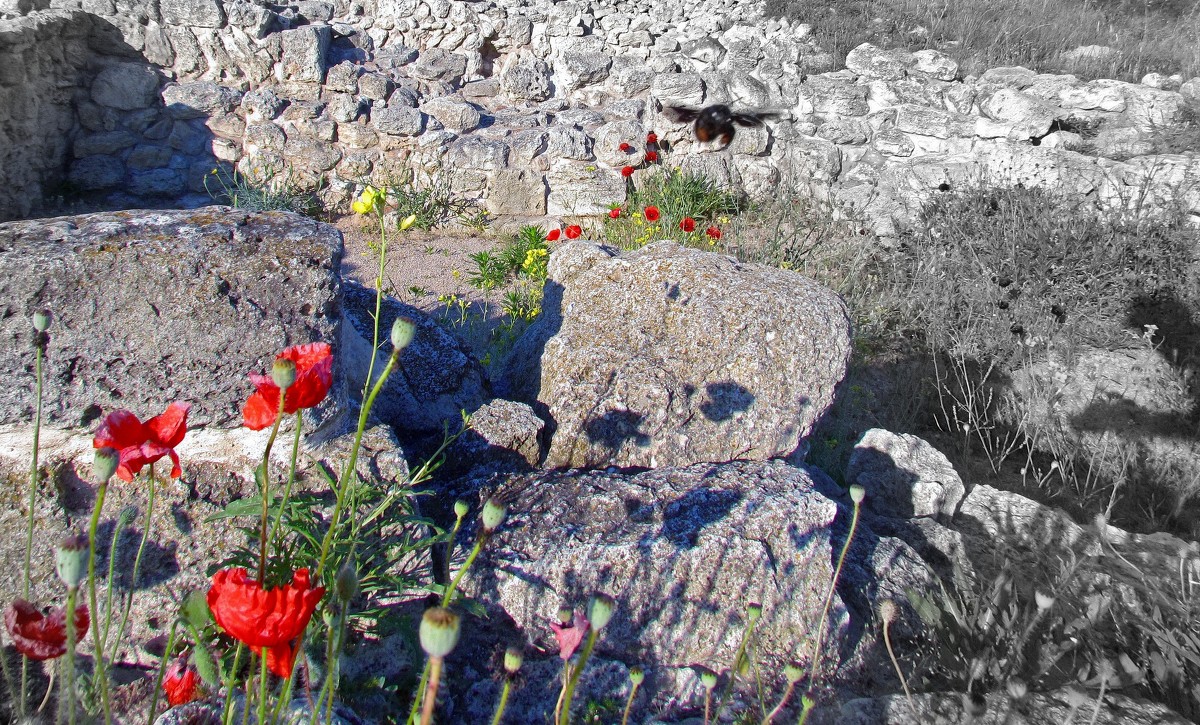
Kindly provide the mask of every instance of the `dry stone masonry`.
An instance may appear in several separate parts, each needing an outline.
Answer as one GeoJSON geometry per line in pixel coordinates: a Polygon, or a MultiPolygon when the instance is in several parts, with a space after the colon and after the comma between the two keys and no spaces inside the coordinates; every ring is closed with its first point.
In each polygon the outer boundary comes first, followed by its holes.
{"type": "MultiPolygon", "coordinates": [[[[367,179],[397,178],[404,169],[446,174],[455,193],[481,201],[491,213],[531,217],[596,214],[626,198],[621,166],[642,162],[641,152],[621,153],[622,142],[638,148],[649,129],[673,146],[667,161],[757,197],[772,193],[781,183],[826,193],[889,235],[929,193],[979,181],[1062,187],[1112,207],[1139,201],[1158,208],[1181,203],[1200,221],[1200,161],[1193,155],[1151,155],[1150,134],[1176,124],[1200,103],[1200,80],[1150,74],[1138,84],[1042,74],[1023,68],[998,68],[963,79],[953,58],[932,49],[912,53],[863,45],[851,51],[842,70],[808,38],[808,26],[763,18],[759,5],[743,0],[692,0],[676,3],[521,0],[302,0],[280,5],[232,0],[1,0],[0,22],[0,147],[5,149],[0,219],[26,216],[45,198],[68,194],[98,195],[115,205],[207,201],[205,178],[220,164],[257,178],[275,172],[322,184],[329,203],[342,203],[367,179]],[[662,105],[716,103],[781,110],[781,119],[739,134],[728,150],[697,146],[684,126],[664,119],[662,105]],[[1124,161],[1084,153],[1093,148],[1124,161]]],[[[1082,48],[1082,57],[1105,50],[1082,48]]]]}

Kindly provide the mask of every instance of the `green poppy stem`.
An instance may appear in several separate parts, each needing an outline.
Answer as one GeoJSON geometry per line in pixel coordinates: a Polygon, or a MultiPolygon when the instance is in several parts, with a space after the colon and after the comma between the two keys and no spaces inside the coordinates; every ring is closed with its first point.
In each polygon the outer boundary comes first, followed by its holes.
{"type": "MultiPolygon", "coordinates": [[[[146,515],[142,534],[131,575],[129,592],[126,596],[121,619],[116,635],[117,644],[121,641],[127,625],[132,606],[132,602],[136,586],[145,547],[148,540],[152,521],[156,490],[154,470],[154,466],[152,463],[149,469],[149,488],[146,515]]],[[[115,556],[115,548],[110,554],[110,557],[115,556]]]]}
{"type": "Polygon", "coordinates": [[[169,630],[167,643],[161,658],[148,711],[147,725],[153,725],[157,714],[159,696],[162,691],[166,670],[169,662],[174,653],[179,619],[174,619],[169,630]]]}
{"type": "Polygon", "coordinates": [[[624,710],[621,725],[627,725],[628,721],[636,695],[641,684],[636,681],[633,685],[627,700],[626,706],[624,710]]]}
{"type": "Polygon", "coordinates": [[[425,691],[431,672],[431,662],[427,659],[415,694],[408,718],[405,722],[411,725],[417,722],[417,716],[422,704],[425,691]]]}
{"type": "MultiPolygon", "coordinates": [[[[816,674],[820,659],[825,631],[827,627],[827,619],[836,587],[849,549],[853,540],[859,518],[861,505],[858,501],[854,501],[852,519],[850,528],[840,553],[835,571],[827,592],[821,616],[818,620],[817,634],[812,651],[810,661],[810,670],[808,680],[808,693],[812,692],[814,687],[816,674]]],[[[812,699],[806,701],[806,707],[799,722],[803,724],[812,707],[807,705],[812,699]]]]}
{"type": "Polygon", "coordinates": [[[505,712],[511,689],[512,682],[510,677],[505,677],[499,702],[490,725],[500,725],[504,712],[505,712]]]}
{"type": "Polygon", "coordinates": [[[379,269],[375,283],[376,299],[375,312],[373,318],[374,324],[372,346],[372,353],[362,391],[362,395],[366,395],[371,383],[375,362],[375,353],[379,348],[379,330],[381,315],[382,291],[382,285],[385,269],[387,242],[383,205],[379,204],[377,208],[377,215],[380,227],[380,238],[379,269]]]}
{"type": "Polygon", "coordinates": [[[559,725],[570,725],[570,711],[574,693],[578,682],[584,670],[587,661],[591,654],[598,637],[598,630],[594,627],[589,630],[587,639],[576,666],[572,670],[571,675],[564,690],[562,708],[559,719],[559,725]]]}
{"type": "Polygon", "coordinates": [[[269,676],[267,649],[264,647],[261,652],[260,663],[259,692],[257,706],[257,718],[256,722],[261,724],[266,722],[267,701],[269,676]]]}
{"type": "Polygon", "coordinates": [[[375,400],[394,368],[398,359],[399,351],[394,349],[389,357],[388,362],[361,409],[354,441],[341,478],[338,483],[335,506],[331,519],[330,526],[323,539],[314,580],[319,581],[334,537],[339,525],[351,479],[355,474],[357,459],[369,414],[375,400]]]}
{"type": "MultiPolygon", "coordinates": [[[[105,639],[102,635],[100,621],[98,614],[95,570],[96,556],[95,541],[99,520],[106,496],[107,488],[107,481],[103,481],[99,485],[88,531],[89,552],[88,565],[88,592],[95,652],[93,671],[93,685],[99,689],[105,724],[111,725],[111,709],[109,698],[105,658],[105,639]]],[[[111,602],[111,576],[109,582],[110,592],[109,599],[111,602]]],[[[110,561],[114,552],[110,550],[110,561]]]]}
{"type": "Polygon", "coordinates": [[[262,502],[262,513],[260,531],[260,552],[258,582],[261,587],[265,583],[267,557],[269,505],[269,458],[280,424],[284,411],[286,389],[281,388],[279,394],[279,405],[264,452],[262,461],[256,475],[260,488],[260,494],[262,502]]]}
{"type": "Polygon", "coordinates": [[[280,546],[280,531],[283,514],[291,494],[296,475],[298,452],[302,434],[303,422],[303,409],[298,409],[295,415],[295,427],[289,467],[289,473],[282,499],[270,532],[270,541],[277,554],[280,546]]]}
{"type": "Polygon", "coordinates": [[[439,685],[443,661],[444,657],[429,657],[430,665],[430,675],[428,684],[424,694],[420,725],[430,725],[434,708],[436,704],[436,698],[439,685]]]}
{"type": "MultiPolygon", "coordinates": [[[[29,497],[27,515],[27,531],[22,590],[24,599],[29,600],[31,584],[31,563],[35,516],[36,493],[40,477],[39,470],[40,427],[42,410],[43,384],[42,344],[35,344],[35,413],[31,463],[29,482],[29,497]]],[[[26,697],[28,682],[28,658],[22,655],[22,664],[21,685],[19,701],[19,711],[23,717],[26,712],[26,697]]]]}
{"type": "Polygon", "coordinates": [[[65,670],[64,685],[61,689],[61,696],[67,699],[68,725],[75,725],[76,719],[75,682],[74,668],[77,643],[76,639],[77,631],[75,624],[76,601],[78,593],[78,586],[71,586],[68,590],[65,623],[66,621],[67,648],[64,666],[65,670]]]}
{"type": "Polygon", "coordinates": [[[779,703],[766,715],[762,721],[762,725],[771,725],[775,717],[779,716],[786,705],[795,688],[795,682],[790,682],[787,688],[779,703]]]}
{"type": "Polygon", "coordinates": [[[225,679],[225,700],[222,715],[222,725],[232,725],[233,709],[233,686],[242,655],[246,648],[245,644],[239,641],[231,667],[228,675],[225,679]]]}
{"type": "Polygon", "coordinates": [[[466,572],[471,566],[477,557],[486,541],[486,536],[480,536],[468,556],[464,563],[444,593],[441,606],[446,607],[450,605],[453,595],[466,572]]]}

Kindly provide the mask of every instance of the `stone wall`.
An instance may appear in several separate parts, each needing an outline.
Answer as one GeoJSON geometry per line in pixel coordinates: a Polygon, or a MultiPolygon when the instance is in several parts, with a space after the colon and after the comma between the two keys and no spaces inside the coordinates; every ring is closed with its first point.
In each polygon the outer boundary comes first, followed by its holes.
{"type": "Polygon", "coordinates": [[[1159,205],[1181,202],[1200,220],[1200,163],[1194,155],[1150,156],[1149,135],[1180,122],[1189,103],[1200,107],[1200,80],[1150,75],[1140,84],[1040,74],[1021,68],[1000,68],[962,79],[952,58],[936,51],[884,51],[865,44],[850,53],[844,69],[831,69],[831,57],[807,39],[807,26],[762,18],[755,4],[734,0],[551,2],[547,0],[298,0],[287,5],[261,5],[241,0],[164,0],[154,3],[102,0],[54,0],[56,6],[78,6],[113,29],[136,58],[101,58],[88,97],[75,98],[69,178],[76,188],[128,205],[150,197],[205,201],[204,177],[220,162],[255,176],[290,168],[301,178],[322,180],[330,203],[344,203],[362,182],[416,169],[426,178],[443,171],[457,194],[481,200],[492,213],[536,217],[596,214],[625,199],[624,165],[643,166],[642,140],[651,129],[672,147],[665,161],[761,197],[782,184],[813,186],[856,208],[884,235],[928,193],[980,180],[1066,187],[1111,206],[1142,198],[1159,205]],[[727,150],[697,145],[687,127],[665,120],[661,106],[719,103],[781,111],[765,128],[741,130],[727,150]],[[1120,162],[1079,152],[1089,147],[1129,159],[1120,162]]]}

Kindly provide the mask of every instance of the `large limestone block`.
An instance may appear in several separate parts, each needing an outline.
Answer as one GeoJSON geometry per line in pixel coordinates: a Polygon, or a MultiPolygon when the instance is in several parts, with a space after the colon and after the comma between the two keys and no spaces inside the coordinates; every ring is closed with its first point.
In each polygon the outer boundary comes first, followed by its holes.
{"type": "Polygon", "coordinates": [[[756,656],[772,664],[807,655],[818,627],[841,628],[847,613],[836,594],[828,622],[821,622],[821,611],[832,574],[831,529],[839,510],[835,503],[817,492],[809,471],[779,462],[738,462],[719,466],[703,465],[626,475],[601,472],[546,473],[515,481],[496,493],[507,501],[510,518],[487,551],[505,564],[473,568],[465,588],[490,605],[498,605],[529,635],[542,636],[561,605],[585,606],[590,594],[603,591],[618,600],[614,617],[604,631],[605,646],[653,666],[671,663],[720,663],[732,661],[742,635],[747,604],[761,603],[763,615],[755,630],[756,656]]]}
{"type": "Polygon", "coordinates": [[[879,515],[896,518],[931,517],[950,520],[966,492],[963,482],[944,454],[922,439],[913,435],[893,433],[882,429],[870,429],[856,445],[849,461],[845,477],[847,482],[862,485],[867,494],[866,507],[879,515]]]}
{"type": "Polygon", "coordinates": [[[102,106],[123,110],[137,110],[154,106],[156,92],[160,78],[154,69],[143,63],[115,63],[105,68],[98,73],[91,86],[91,96],[94,101],[102,106]]]}
{"type": "Polygon", "coordinates": [[[519,342],[509,364],[510,380],[518,393],[545,406],[557,426],[546,463],[550,467],[675,466],[740,459],[761,460],[792,453],[832,402],[834,390],[844,374],[849,354],[849,322],[844,304],[835,294],[796,274],[660,241],[636,252],[619,255],[609,248],[576,241],[552,253],[543,315],[519,342]]]}
{"type": "MultiPolygon", "coordinates": [[[[333,342],[339,316],[341,237],[335,228],[296,215],[280,213],[250,214],[216,206],[192,211],[118,212],[0,224],[0,297],[7,312],[0,321],[0,369],[9,380],[28,380],[30,316],[35,309],[49,308],[54,316],[47,362],[44,415],[51,427],[87,425],[113,408],[129,408],[144,417],[160,412],[168,400],[192,401],[191,423],[233,427],[240,424],[240,406],[253,390],[246,374],[268,370],[272,359],[284,346],[319,341],[333,342]]],[[[23,422],[32,418],[31,388],[22,384],[0,389],[0,424],[23,422]]]]}

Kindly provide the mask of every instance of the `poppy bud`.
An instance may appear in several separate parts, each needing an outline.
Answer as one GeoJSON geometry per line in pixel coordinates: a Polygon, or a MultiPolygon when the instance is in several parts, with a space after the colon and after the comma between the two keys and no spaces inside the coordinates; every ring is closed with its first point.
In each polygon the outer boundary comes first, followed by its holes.
{"type": "Polygon", "coordinates": [[[403,231],[407,230],[415,224],[417,220],[417,215],[414,214],[407,217],[400,221],[399,226],[400,230],[403,231]]]}
{"type": "Polygon", "coordinates": [[[460,520],[465,517],[469,510],[469,505],[466,501],[460,500],[456,500],[454,504],[454,511],[456,518],[460,520]]]}
{"type": "Polygon", "coordinates": [[[33,326],[37,332],[45,332],[49,327],[51,323],[51,313],[47,310],[42,309],[34,312],[32,318],[33,326]]]}
{"type": "Polygon", "coordinates": [[[119,454],[115,449],[108,447],[103,447],[95,450],[94,455],[93,470],[96,481],[101,484],[105,484],[115,473],[120,462],[119,454]]]}
{"type": "Polygon", "coordinates": [[[457,644],[460,628],[460,620],[459,616],[447,608],[435,607],[425,611],[419,629],[419,637],[422,648],[429,657],[437,659],[443,658],[451,652],[457,644]]]}
{"type": "Polygon", "coordinates": [[[206,647],[199,643],[197,643],[191,654],[192,663],[203,682],[211,687],[215,688],[219,686],[220,682],[219,676],[216,665],[211,654],[206,647]]]}
{"type": "Polygon", "coordinates": [[[504,668],[507,673],[511,675],[516,674],[523,663],[523,654],[520,648],[513,646],[509,646],[506,650],[504,657],[504,668]]]}
{"type": "Polygon", "coordinates": [[[570,625],[573,619],[573,611],[570,607],[564,606],[559,609],[557,614],[559,622],[562,626],[570,625]]]}
{"type": "Polygon", "coordinates": [[[709,669],[705,668],[701,668],[700,673],[700,679],[703,686],[710,691],[716,687],[718,678],[716,673],[709,669]]]}
{"type": "Polygon", "coordinates": [[[409,319],[402,317],[398,317],[394,322],[392,328],[390,338],[394,351],[400,351],[409,345],[413,340],[415,333],[415,324],[409,319]]]}
{"type": "Polygon", "coordinates": [[[747,608],[747,615],[750,623],[752,624],[757,622],[761,618],[762,610],[762,605],[758,603],[750,603],[747,608]]]}
{"type": "Polygon", "coordinates": [[[645,677],[645,673],[642,667],[636,665],[630,668],[629,675],[631,682],[635,687],[640,686],[643,682],[645,677]]]}
{"type": "Polygon", "coordinates": [[[350,602],[358,592],[359,583],[356,566],[353,557],[348,557],[347,559],[339,569],[335,577],[335,592],[338,598],[344,602],[350,602]]]}
{"type": "Polygon", "coordinates": [[[277,358],[273,363],[271,376],[273,381],[281,390],[285,390],[293,385],[296,379],[296,365],[293,360],[285,358],[277,358]]]}
{"type": "Polygon", "coordinates": [[[595,593],[589,601],[588,612],[588,619],[595,630],[602,630],[611,619],[616,603],[612,597],[603,593],[595,593]]]}
{"type": "Polygon", "coordinates": [[[865,489],[861,486],[856,484],[849,487],[849,495],[854,504],[861,504],[865,496],[865,489]]]}
{"type": "Polygon", "coordinates": [[[495,531],[504,521],[506,514],[506,510],[504,506],[492,500],[490,500],[484,505],[481,517],[484,532],[489,534],[495,531]]]}
{"type": "Polygon", "coordinates": [[[83,576],[88,545],[88,538],[81,534],[74,534],[66,537],[56,550],[56,570],[59,577],[68,588],[73,589],[78,586],[83,576]]]}
{"type": "Polygon", "coordinates": [[[205,593],[198,590],[193,590],[185,597],[181,611],[181,615],[187,624],[197,630],[201,629],[211,621],[211,613],[207,601],[205,593]]]}
{"type": "Polygon", "coordinates": [[[792,662],[786,665],[784,669],[785,678],[790,685],[796,684],[803,676],[803,668],[797,663],[792,662]]]}

